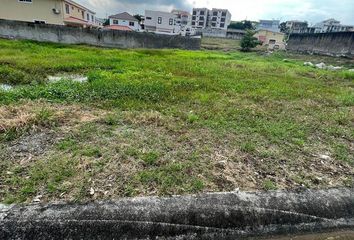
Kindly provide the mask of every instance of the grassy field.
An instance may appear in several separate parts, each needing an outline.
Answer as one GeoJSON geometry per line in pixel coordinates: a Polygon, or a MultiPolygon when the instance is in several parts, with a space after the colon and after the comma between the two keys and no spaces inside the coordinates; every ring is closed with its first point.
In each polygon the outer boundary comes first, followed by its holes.
{"type": "Polygon", "coordinates": [[[12,90],[0,90],[0,201],[5,203],[38,201],[45,202],[58,200],[73,201],[83,201],[95,199],[109,199],[127,196],[170,195],[213,191],[290,189],[303,188],[323,188],[339,186],[354,186],[354,73],[346,70],[334,72],[303,66],[304,57],[280,53],[269,55],[233,51],[131,50],[105,49],[83,46],[72,46],[24,41],[0,40],[0,83],[14,85],[12,90]],[[46,77],[58,74],[88,76],[88,82],[79,82],[68,80],[49,82],[46,77]]]}
{"type": "Polygon", "coordinates": [[[240,40],[228,39],[216,38],[212,38],[204,37],[203,39],[202,37],[202,41],[201,45],[202,49],[207,50],[216,50],[231,51],[240,50],[240,40]]]}

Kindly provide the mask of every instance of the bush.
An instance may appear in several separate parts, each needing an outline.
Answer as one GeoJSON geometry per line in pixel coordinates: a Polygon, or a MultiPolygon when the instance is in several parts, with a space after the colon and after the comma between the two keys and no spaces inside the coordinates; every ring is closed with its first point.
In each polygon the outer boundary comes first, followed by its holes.
{"type": "Polygon", "coordinates": [[[253,32],[255,31],[247,30],[245,35],[242,39],[241,41],[241,45],[242,51],[246,51],[245,52],[252,50],[251,49],[256,47],[256,46],[261,44],[260,41],[257,40],[257,38],[253,37],[255,33],[253,32]]]}

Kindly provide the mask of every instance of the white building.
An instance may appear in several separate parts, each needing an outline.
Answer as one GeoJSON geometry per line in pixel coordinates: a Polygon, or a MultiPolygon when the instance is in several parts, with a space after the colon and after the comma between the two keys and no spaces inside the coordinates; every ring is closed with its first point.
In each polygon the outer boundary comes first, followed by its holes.
{"type": "Polygon", "coordinates": [[[205,29],[207,27],[209,12],[210,11],[206,8],[194,8],[193,11],[192,16],[192,20],[191,24],[193,28],[201,29],[205,29]]]}
{"type": "Polygon", "coordinates": [[[214,9],[210,10],[206,8],[195,8],[193,9],[192,20],[192,27],[198,29],[203,29],[207,28],[216,29],[227,30],[227,27],[230,25],[231,21],[231,13],[226,9],[218,9],[212,8],[214,9]]]}
{"type": "Polygon", "coordinates": [[[210,28],[223,29],[227,30],[227,29],[231,22],[231,13],[226,9],[217,9],[213,8],[210,12],[209,10],[209,18],[208,25],[210,28]]]}
{"type": "Polygon", "coordinates": [[[184,36],[189,35],[194,35],[191,24],[191,21],[192,17],[190,13],[186,11],[178,10],[173,10],[171,13],[175,15],[175,21],[177,26],[180,26],[180,30],[182,35],[184,36]]]}
{"type": "Polygon", "coordinates": [[[145,10],[145,18],[144,23],[145,27],[145,31],[149,32],[153,32],[165,34],[176,34],[176,35],[181,33],[181,28],[180,24],[177,24],[177,18],[176,14],[168,12],[145,10]]]}
{"type": "Polygon", "coordinates": [[[140,21],[128,13],[127,12],[123,12],[118,14],[109,16],[109,22],[110,28],[114,29],[114,27],[121,27],[122,31],[124,29],[128,29],[128,28],[134,31],[140,31],[141,29],[139,22],[140,21]]]}
{"type": "Polygon", "coordinates": [[[318,33],[335,32],[339,32],[354,31],[354,26],[340,24],[340,21],[338,21],[334,19],[329,19],[324,21],[323,21],[314,25],[312,28],[314,28],[314,33],[318,33]]]}

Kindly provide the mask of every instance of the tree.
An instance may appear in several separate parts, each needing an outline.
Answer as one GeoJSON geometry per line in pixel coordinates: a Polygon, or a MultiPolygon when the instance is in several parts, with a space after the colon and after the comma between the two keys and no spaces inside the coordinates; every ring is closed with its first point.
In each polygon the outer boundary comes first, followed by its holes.
{"type": "Polygon", "coordinates": [[[107,26],[111,24],[110,23],[109,19],[105,19],[103,25],[103,26],[107,26]]]}
{"type": "Polygon", "coordinates": [[[254,28],[252,22],[247,20],[243,20],[245,21],[233,22],[227,27],[230,29],[248,30],[247,29],[253,30],[254,28]]]}
{"type": "Polygon", "coordinates": [[[244,36],[241,40],[241,50],[246,52],[251,50],[251,49],[256,47],[256,46],[261,44],[259,40],[258,42],[258,39],[254,37],[255,32],[251,30],[247,30],[245,35],[244,36]]]}
{"type": "Polygon", "coordinates": [[[243,20],[244,29],[253,30],[254,28],[254,27],[251,21],[245,20],[244,22],[243,20]]]}
{"type": "Polygon", "coordinates": [[[139,22],[139,24],[142,20],[142,15],[137,14],[132,17],[135,17],[139,22]]]}
{"type": "Polygon", "coordinates": [[[290,29],[286,26],[286,22],[282,22],[279,27],[281,32],[284,33],[288,34],[290,31],[290,29]]]}

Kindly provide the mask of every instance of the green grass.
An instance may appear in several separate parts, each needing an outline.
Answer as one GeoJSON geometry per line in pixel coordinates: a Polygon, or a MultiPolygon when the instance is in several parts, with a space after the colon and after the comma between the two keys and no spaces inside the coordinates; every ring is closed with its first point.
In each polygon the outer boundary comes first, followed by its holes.
{"type": "MultiPolygon", "coordinates": [[[[303,66],[303,62],[308,56],[275,53],[269,56],[258,53],[240,53],[230,48],[228,52],[213,51],[155,50],[140,49],[136,50],[108,49],[22,41],[0,40],[0,82],[15,85],[14,91],[0,91],[0,111],[8,109],[19,109],[29,103],[39,105],[26,124],[0,132],[0,202],[28,202],[38,195],[43,195],[44,201],[58,200],[80,201],[90,199],[108,199],[123,196],[162,195],[194,193],[206,191],[230,191],[236,188],[272,190],[305,186],[310,188],[340,186],[352,186],[353,181],[354,101],[354,75],[348,71],[331,72],[303,66]],[[45,78],[58,73],[87,75],[89,82],[81,83],[66,80],[50,83],[45,78]],[[45,152],[26,153],[22,156],[13,151],[13,147],[23,143],[23,139],[33,142],[34,146],[43,146],[45,152]],[[36,133],[50,134],[52,142],[38,144],[36,133]],[[331,160],[321,160],[319,155],[328,155],[331,160]],[[94,196],[89,194],[91,186],[96,190],[94,196]]],[[[14,111],[7,111],[3,122],[23,116],[14,111]]]]}

